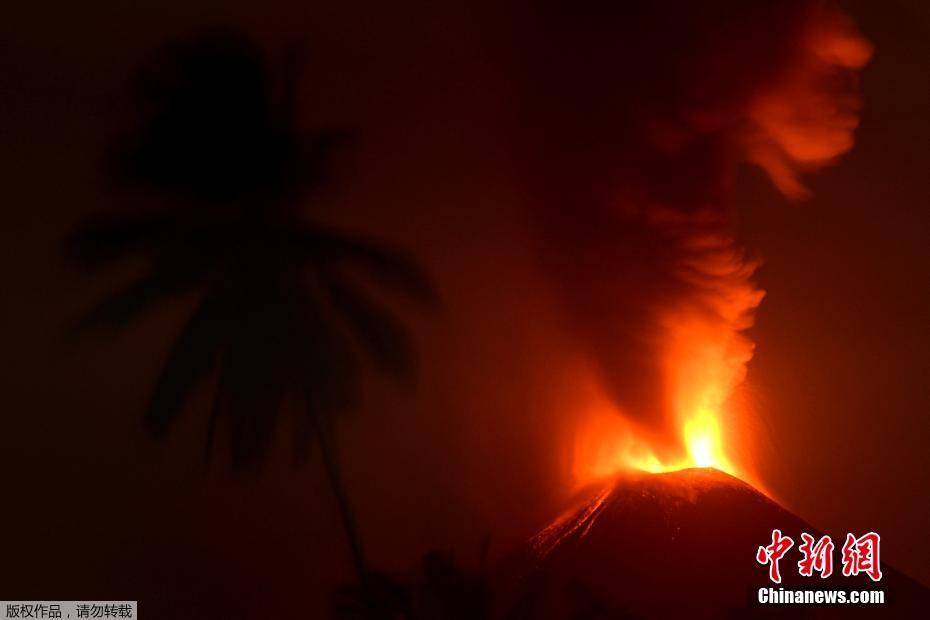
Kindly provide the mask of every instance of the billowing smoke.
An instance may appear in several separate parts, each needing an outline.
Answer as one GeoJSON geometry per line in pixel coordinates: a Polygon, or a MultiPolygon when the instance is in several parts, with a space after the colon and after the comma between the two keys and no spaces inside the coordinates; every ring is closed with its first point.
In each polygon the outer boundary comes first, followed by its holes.
{"type": "Polygon", "coordinates": [[[870,58],[870,45],[858,36],[848,18],[832,3],[796,0],[626,3],[612,0],[550,1],[519,13],[521,31],[534,33],[519,42],[521,100],[518,110],[524,126],[534,205],[545,269],[557,289],[562,306],[611,401],[668,456],[680,452],[682,419],[711,411],[719,415],[743,377],[754,347],[744,334],[764,293],[751,282],[756,264],[735,241],[733,179],[740,162],[758,164],[786,196],[799,199],[808,193],[799,176],[829,163],[851,148],[860,105],[855,72],[870,58]]]}

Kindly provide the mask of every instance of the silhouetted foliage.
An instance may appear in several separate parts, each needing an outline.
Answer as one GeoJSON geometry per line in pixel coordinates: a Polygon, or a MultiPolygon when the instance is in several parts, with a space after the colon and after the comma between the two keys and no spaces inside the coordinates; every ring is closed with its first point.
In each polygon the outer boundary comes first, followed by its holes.
{"type": "Polygon", "coordinates": [[[306,405],[298,421],[300,451],[317,439],[350,541],[362,585],[368,589],[365,562],[349,505],[341,484],[332,436],[332,416],[357,401],[361,354],[378,368],[403,381],[414,378],[415,355],[406,327],[370,295],[366,285],[379,285],[423,306],[437,301],[431,282],[414,261],[395,248],[309,223],[299,213],[301,192],[322,180],[327,154],[343,134],[326,133],[303,137],[295,127],[294,71],[288,71],[277,90],[258,52],[242,39],[226,34],[195,38],[172,48],[164,61],[142,77],[139,90],[147,118],[118,160],[118,177],[143,192],[165,198],[160,208],[114,212],[89,223],[71,239],[71,255],[83,267],[95,270],[138,256],[147,259],[148,271],[91,309],[74,327],[77,332],[123,325],[165,300],[196,293],[199,301],[171,348],[144,417],[155,433],[165,432],[182,410],[195,387],[216,380],[207,441],[208,458],[217,428],[229,431],[232,463],[237,467],[258,465],[266,455],[286,397],[297,396],[306,405]]]}
{"type": "MultiPolygon", "coordinates": [[[[139,188],[176,198],[157,210],[115,212],[89,223],[72,238],[71,253],[83,267],[98,269],[137,253],[150,259],[150,270],[90,310],[76,325],[77,331],[123,325],[163,300],[198,291],[203,295],[173,346],[145,416],[153,431],[165,431],[181,410],[193,388],[218,370],[213,416],[229,425],[235,465],[253,464],[264,455],[276,423],[281,399],[290,391],[305,399],[310,417],[341,410],[355,402],[358,385],[357,351],[364,352],[376,367],[406,381],[413,378],[415,355],[405,326],[367,293],[360,278],[385,286],[424,306],[436,300],[430,281],[413,260],[394,248],[307,223],[297,212],[299,192],[317,181],[335,133],[302,140],[294,125],[293,102],[275,100],[270,77],[257,51],[237,36],[222,34],[196,38],[172,49],[165,62],[144,75],[139,89],[149,117],[119,162],[119,175],[139,188]]],[[[293,97],[293,86],[281,88],[281,97],[293,97]]]]}
{"type": "Polygon", "coordinates": [[[263,211],[292,205],[295,191],[318,179],[331,144],[347,137],[343,132],[320,132],[313,135],[300,135],[295,125],[295,101],[296,66],[290,67],[277,89],[257,50],[237,35],[217,33],[184,42],[173,48],[162,62],[144,72],[135,89],[146,121],[122,155],[118,170],[122,179],[141,188],[194,200],[199,204],[233,203],[240,208],[256,208],[263,211]]]}
{"type": "Polygon", "coordinates": [[[424,556],[419,573],[407,582],[381,574],[374,576],[375,590],[378,597],[378,608],[372,609],[370,602],[356,586],[345,587],[337,591],[335,599],[336,616],[341,620],[371,620],[386,612],[389,618],[400,620],[482,620],[490,618],[489,593],[486,577],[480,572],[471,572],[461,567],[450,552],[432,551],[424,556]]]}

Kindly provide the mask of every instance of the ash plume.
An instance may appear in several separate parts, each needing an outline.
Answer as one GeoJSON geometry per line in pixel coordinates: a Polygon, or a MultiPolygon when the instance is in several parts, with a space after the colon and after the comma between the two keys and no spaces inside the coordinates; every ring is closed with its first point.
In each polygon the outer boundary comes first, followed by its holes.
{"type": "Polygon", "coordinates": [[[756,266],[735,238],[733,179],[741,161],[761,167],[781,192],[793,200],[809,194],[800,176],[830,163],[851,148],[860,105],[855,72],[866,63],[872,51],[836,4],[816,1],[615,2],[588,0],[580,2],[549,1],[520,11],[521,30],[530,34],[517,43],[521,75],[519,112],[525,131],[533,200],[543,264],[557,291],[560,302],[604,388],[618,409],[668,450],[680,448],[673,429],[687,409],[721,409],[743,378],[754,347],[745,332],[764,293],[751,280],[756,266]]]}

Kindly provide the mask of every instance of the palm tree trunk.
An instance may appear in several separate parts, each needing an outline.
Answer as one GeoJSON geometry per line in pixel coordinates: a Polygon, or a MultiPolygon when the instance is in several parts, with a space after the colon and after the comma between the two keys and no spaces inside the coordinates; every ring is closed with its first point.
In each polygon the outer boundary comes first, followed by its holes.
{"type": "Polygon", "coordinates": [[[384,616],[372,586],[368,565],[355,519],[349,500],[342,481],[338,460],[335,453],[335,437],[332,429],[325,417],[316,412],[311,413],[320,446],[322,457],[328,480],[334,495],[342,522],[349,544],[355,570],[363,593],[373,612],[380,618],[384,616]]]}

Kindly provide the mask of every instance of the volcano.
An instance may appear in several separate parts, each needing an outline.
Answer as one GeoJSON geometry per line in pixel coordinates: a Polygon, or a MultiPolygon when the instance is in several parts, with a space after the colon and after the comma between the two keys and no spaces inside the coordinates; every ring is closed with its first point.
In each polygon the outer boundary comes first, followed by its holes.
{"type": "Polygon", "coordinates": [[[930,605],[930,590],[883,563],[883,578],[877,584],[864,575],[842,576],[841,551],[846,532],[830,532],[835,543],[834,572],[829,578],[799,576],[798,570],[800,535],[804,531],[818,538],[823,534],[743,481],[712,468],[696,468],[661,474],[629,473],[583,493],[575,506],[532,538],[517,555],[504,562],[499,600],[506,616],[544,620],[645,618],[866,617],[922,617],[930,605]],[[816,606],[795,604],[761,605],[757,599],[759,588],[790,589],[884,590],[885,604],[816,606]],[[772,584],[768,578],[768,568],[756,562],[757,547],[769,544],[775,528],[796,542],[780,562],[782,584],[772,584]]]}

